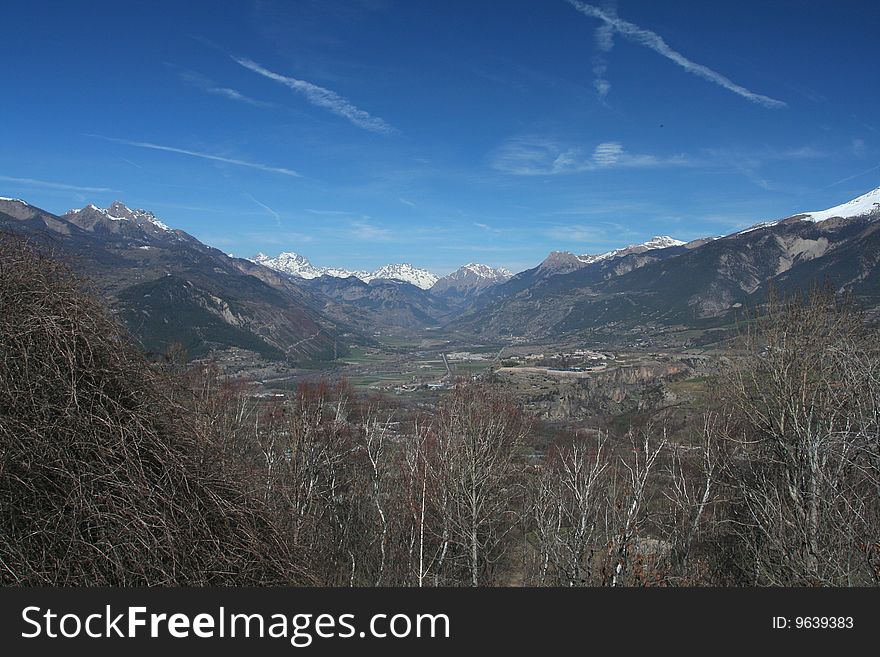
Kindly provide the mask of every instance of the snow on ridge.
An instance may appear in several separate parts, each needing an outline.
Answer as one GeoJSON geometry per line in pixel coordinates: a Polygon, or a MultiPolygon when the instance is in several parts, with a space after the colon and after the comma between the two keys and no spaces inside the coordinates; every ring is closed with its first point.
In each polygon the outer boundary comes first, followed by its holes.
{"type": "Polygon", "coordinates": [[[748,233],[757,230],[774,226],[778,224],[782,220],[775,220],[773,221],[768,221],[760,222],[754,225],[740,231],[735,232],[731,235],[739,235],[748,233]]]}
{"type": "MultiPolygon", "coordinates": [[[[847,219],[865,216],[880,212],[880,186],[866,193],[841,204],[825,210],[806,212],[790,215],[787,219],[798,219],[815,223],[819,223],[835,217],[847,219]]],[[[757,230],[774,226],[780,223],[783,219],[768,221],[762,221],[730,235],[742,235],[757,230]]]]}
{"type": "Polygon", "coordinates": [[[426,290],[437,281],[437,277],[426,269],[420,269],[408,263],[386,265],[372,272],[364,271],[353,271],[336,267],[316,267],[304,256],[290,251],[286,251],[273,258],[263,253],[259,253],[250,260],[256,263],[299,278],[311,279],[323,276],[331,276],[335,278],[348,278],[353,276],[361,280],[365,283],[376,280],[394,280],[412,284],[426,290]]]}
{"type": "Polygon", "coordinates": [[[504,276],[509,277],[514,274],[504,267],[492,267],[492,266],[480,263],[469,263],[460,268],[470,271],[479,276],[487,278],[495,278],[499,276],[504,276]]]}
{"type": "Polygon", "coordinates": [[[424,269],[417,268],[408,263],[386,265],[372,272],[362,271],[353,271],[341,268],[331,267],[318,267],[312,264],[305,256],[292,252],[282,252],[275,259],[263,253],[257,254],[251,261],[299,278],[312,279],[325,275],[337,278],[347,278],[353,276],[367,283],[376,280],[395,280],[410,283],[424,289],[430,288],[438,279],[434,274],[424,269]]]}
{"type": "Polygon", "coordinates": [[[800,213],[804,215],[804,219],[813,222],[820,222],[834,217],[847,218],[852,218],[871,214],[880,211],[880,186],[862,195],[844,203],[825,210],[800,213]]]}
{"type": "Polygon", "coordinates": [[[112,221],[132,221],[139,226],[148,223],[166,232],[172,232],[171,228],[155,216],[152,212],[141,209],[132,210],[119,201],[115,201],[107,208],[101,208],[93,204],[89,204],[81,209],[71,209],[66,214],[78,214],[87,210],[97,212],[112,221]]]}
{"type": "Polygon", "coordinates": [[[369,274],[364,279],[366,283],[372,280],[381,279],[399,280],[410,283],[422,289],[429,289],[439,280],[437,276],[428,270],[417,268],[408,263],[401,263],[386,265],[369,274]]]}
{"type": "Polygon", "coordinates": [[[636,244],[631,244],[622,248],[599,254],[586,254],[574,256],[584,264],[590,264],[622,255],[678,246],[682,246],[686,242],[667,236],[655,236],[645,242],[636,244]]]}
{"type": "Polygon", "coordinates": [[[8,197],[0,197],[0,201],[12,202],[19,203],[26,206],[30,206],[31,205],[21,199],[8,197]]]}
{"type": "Polygon", "coordinates": [[[465,278],[470,274],[478,278],[495,281],[500,280],[506,280],[514,275],[504,267],[494,267],[485,264],[472,262],[464,265],[444,278],[454,280],[465,278]]]}

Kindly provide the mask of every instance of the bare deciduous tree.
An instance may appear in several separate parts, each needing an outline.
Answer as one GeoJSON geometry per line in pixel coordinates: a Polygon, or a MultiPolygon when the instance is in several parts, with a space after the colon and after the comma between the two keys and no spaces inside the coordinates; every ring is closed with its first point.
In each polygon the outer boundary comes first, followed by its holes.
{"type": "Polygon", "coordinates": [[[815,290],[808,300],[770,298],[764,315],[751,325],[744,338],[744,356],[728,380],[731,415],[737,420],[725,437],[733,449],[728,464],[728,485],[736,492],[738,504],[731,515],[730,526],[742,545],[741,566],[751,583],[778,585],[850,585],[871,582],[872,545],[878,543],[876,455],[878,436],[878,347],[876,339],[848,300],[841,300],[828,290],[815,290]]]}
{"type": "Polygon", "coordinates": [[[607,499],[605,485],[610,460],[607,434],[599,432],[594,443],[578,437],[571,444],[559,447],[540,470],[533,485],[532,517],[535,547],[540,561],[537,583],[570,586],[591,585],[594,581],[595,555],[606,543],[601,518],[607,499]]]}
{"type": "Polygon", "coordinates": [[[434,462],[439,481],[447,493],[443,522],[448,529],[450,542],[457,547],[455,556],[466,573],[466,582],[474,587],[486,582],[503,556],[502,547],[506,537],[516,527],[519,511],[517,501],[521,491],[520,476],[523,470],[521,448],[525,433],[523,421],[517,409],[483,385],[466,384],[457,387],[443,403],[437,422],[437,457],[434,462]]]}

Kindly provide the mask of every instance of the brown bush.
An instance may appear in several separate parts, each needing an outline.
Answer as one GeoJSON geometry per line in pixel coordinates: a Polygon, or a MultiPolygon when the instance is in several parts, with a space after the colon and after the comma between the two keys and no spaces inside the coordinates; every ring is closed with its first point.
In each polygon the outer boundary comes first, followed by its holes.
{"type": "Polygon", "coordinates": [[[181,406],[182,394],[166,376],[150,368],[119,323],[108,314],[101,302],[83,291],[81,283],[60,263],[40,255],[16,238],[0,235],[0,583],[23,585],[254,585],[311,583],[311,579],[263,506],[238,483],[214,437],[181,406]]]}

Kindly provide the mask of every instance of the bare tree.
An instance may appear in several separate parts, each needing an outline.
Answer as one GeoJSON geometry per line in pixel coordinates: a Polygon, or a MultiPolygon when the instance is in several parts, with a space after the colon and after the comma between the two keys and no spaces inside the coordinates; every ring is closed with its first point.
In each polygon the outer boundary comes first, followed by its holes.
{"type": "Polygon", "coordinates": [[[877,503],[878,373],[877,337],[848,300],[837,298],[831,290],[815,290],[806,302],[800,296],[785,300],[770,296],[764,315],[752,323],[744,337],[744,354],[728,382],[735,425],[725,436],[733,451],[728,461],[728,483],[737,492],[738,502],[729,523],[742,548],[741,567],[751,583],[778,585],[852,585],[876,580],[876,552],[870,548],[878,543],[877,503]]]}
{"type": "Polygon", "coordinates": [[[274,514],[252,491],[245,470],[226,453],[219,427],[227,416],[217,404],[213,418],[194,413],[195,397],[162,367],[152,368],[122,327],[63,265],[36,253],[21,241],[0,234],[0,546],[0,583],[27,585],[241,585],[313,583],[311,569],[304,566],[274,514]]]}
{"type": "Polygon", "coordinates": [[[598,432],[594,443],[578,437],[568,445],[557,448],[540,471],[533,484],[532,519],[535,548],[540,562],[537,583],[543,585],[583,586],[594,583],[595,556],[607,542],[600,522],[607,497],[603,487],[610,463],[607,433],[598,432]]]}
{"type": "Polygon", "coordinates": [[[629,429],[627,450],[619,458],[619,467],[613,470],[608,492],[610,500],[606,510],[606,530],[609,536],[604,571],[604,583],[610,586],[626,586],[629,582],[633,559],[649,556],[657,550],[657,539],[650,541],[643,539],[647,501],[651,492],[650,483],[659,457],[667,443],[666,428],[662,430],[661,438],[654,439],[652,425],[639,430],[629,429]]]}
{"type": "Polygon", "coordinates": [[[516,526],[519,512],[517,503],[521,490],[520,476],[523,470],[521,448],[525,434],[525,427],[521,416],[515,407],[483,385],[469,383],[458,386],[442,404],[437,423],[437,458],[434,463],[438,477],[447,494],[443,523],[448,530],[449,540],[457,549],[455,556],[466,572],[464,580],[472,586],[488,583],[503,553],[502,547],[507,537],[516,526]]]}
{"type": "Polygon", "coordinates": [[[692,549],[706,518],[708,509],[716,502],[719,473],[722,466],[722,454],[719,447],[722,418],[718,413],[710,411],[704,415],[697,445],[674,445],[670,450],[670,456],[666,474],[670,484],[664,488],[663,493],[669,503],[667,530],[667,537],[672,549],[670,555],[680,576],[688,577],[687,573],[692,549]]]}

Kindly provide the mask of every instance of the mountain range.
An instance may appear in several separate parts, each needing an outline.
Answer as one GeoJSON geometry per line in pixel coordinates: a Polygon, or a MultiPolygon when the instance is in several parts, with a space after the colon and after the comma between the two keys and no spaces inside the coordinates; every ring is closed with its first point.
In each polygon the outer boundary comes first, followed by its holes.
{"type": "Polygon", "coordinates": [[[470,262],[444,278],[409,264],[388,265],[371,272],[315,267],[303,256],[287,251],[274,258],[261,254],[251,259],[235,258],[165,224],[149,211],[131,209],[118,201],[103,209],[91,204],[58,216],[17,199],[0,198],[0,231],[16,234],[68,261],[75,270],[87,277],[150,352],[162,352],[173,342],[181,342],[193,357],[231,346],[247,348],[267,358],[304,362],[342,356],[351,344],[370,341],[376,332],[417,333],[431,326],[482,339],[525,338],[543,340],[595,331],[661,330],[665,327],[707,327],[728,324],[740,309],[760,302],[771,285],[787,292],[825,281],[852,293],[868,308],[880,305],[880,192],[880,187],[839,206],[759,223],[730,235],[685,242],[664,236],[604,253],[579,255],[555,250],[536,267],[513,275],[505,269],[470,262]]]}
{"type": "Polygon", "coordinates": [[[554,252],[537,267],[521,273],[481,295],[473,307],[450,323],[453,328],[486,337],[520,336],[538,339],[611,327],[617,333],[636,328],[719,326],[731,322],[738,309],[761,303],[771,285],[784,293],[827,282],[840,291],[851,291],[866,307],[880,306],[880,187],[851,201],[824,211],[802,213],[778,220],[762,222],[731,235],[648,249],[625,249],[613,256],[584,263],[554,252]]]}
{"type": "Polygon", "coordinates": [[[513,274],[505,268],[494,268],[485,264],[469,263],[448,275],[441,277],[425,269],[415,267],[409,263],[387,264],[371,272],[334,267],[318,267],[312,264],[308,258],[294,252],[281,252],[278,256],[272,257],[260,252],[250,260],[256,263],[295,277],[309,280],[327,276],[335,278],[345,278],[354,277],[365,283],[377,280],[394,280],[409,283],[421,289],[441,292],[453,289],[461,291],[467,290],[472,291],[509,279],[513,274]]]}
{"type": "Polygon", "coordinates": [[[269,359],[288,359],[298,362],[331,358],[334,353],[343,353],[350,341],[347,327],[328,319],[315,309],[319,304],[309,294],[275,272],[242,259],[231,258],[182,231],[170,228],[147,211],[130,209],[118,202],[105,209],[92,205],[57,216],[18,199],[0,198],[0,230],[22,235],[39,248],[68,262],[76,272],[87,277],[95,291],[106,297],[113,312],[120,316],[148,352],[163,353],[173,342],[181,343],[191,356],[201,356],[216,348],[236,346],[252,350],[269,359]]]}
{"type": "Polygon", "coordinates": [[[437,282],[438,277],[427,270],[414,267],[407,263],[385,265],[372,272],[347,270],[342,268],[322,267],[315,267],[306,257],[293,252],[283,252],[273,258],[261,253],[257,254],[251,261],[298,278],[311,279],[327,276],[338,278],[355,277],[366,283],[378,279],[397,280],[410,283],[422,289],[429,289],[437,282]]]}

